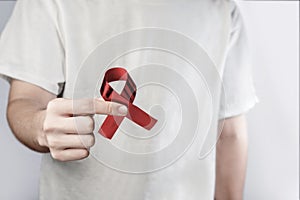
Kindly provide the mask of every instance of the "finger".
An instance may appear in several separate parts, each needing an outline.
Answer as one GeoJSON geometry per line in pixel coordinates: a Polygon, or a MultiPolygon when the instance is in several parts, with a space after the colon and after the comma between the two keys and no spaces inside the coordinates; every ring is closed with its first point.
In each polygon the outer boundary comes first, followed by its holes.
{"type": "Polygon", "coordinates": [[[50,125],[44,125],[44,131],[54,132],[59,133],[68,133],[85,134],[89,134],[93,132],[94,128],[94,120],[92,116],[84,116],[68,117],[56,116],[51,118],[51,123],[49,122],[50,125]]]}
{"type": "Polygon", "coordinates": [[[64,99],[64,101],[60,101],[60,104],[55,108],[62,114],[85,115],[101,114],[114,115],[118,115],[123,116],[127,114],[127,107],[121,104],[113,102],[110,102],[95,98],[96,99],[80,99],[78,100],[64,99]]]}
{"type": "Polygon", "coordinates": [[[114,115],[125,116],[127,114],[128,110],[126,106],[125,105],[113,102],[106,101],[99,99],[95,99],[95,113],[93,114],[101,114],[114,115]]]}
{"type": "Polygon", "coordinates": [[[85,135],[81,135],[61,134],[52,134],[47,137],[47,140],[50,150],[61,150],[71,148],[75,148],[73,149],[79,148],[83,148],[88,149],[94,145],[95,143],[95,138],[93,134],[85,135]]]}
{"type": "Polygon", "coordinates": [[[86,134],[89,134],[93,132],[94,130],[94,121],[93,117],[89,116],[78,116],[74,117],[71,117],[65,118],[61,120],[61,124],[65,124],[60,127],[60,131],[66,133],[86,134]]]}
{"type": "Polygon", "coordinates": [[[61,161],[70,161],[83,159],[89,156],[89,151],[85,149],[64,149],[66,150],[56,151],[51,152],[51,156],[55,159],[61,161]]]}

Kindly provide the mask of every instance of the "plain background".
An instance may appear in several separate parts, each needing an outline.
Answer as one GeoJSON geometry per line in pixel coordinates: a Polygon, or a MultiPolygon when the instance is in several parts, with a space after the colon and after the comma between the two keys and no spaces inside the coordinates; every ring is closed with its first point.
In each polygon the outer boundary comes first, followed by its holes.
{"type": "MultiPolygon", "coordinates": [[[[298,113],[299,109],[299,90],[298,86],[299,76],[299,62],[298,58],[299,52],[299,14],[298,7],[300,2],[268,1],[239,1],[247,28],[250,42],[253,52],[253,67],[255,84],[260,103],[248,113],[249,145],[249,156],[247,178],[245,192],[245,200],[299,200],[299,153],[299,128],[298,123],[299,117],[298,113]]],[[[4,80],[0,80],[0,195],[0,199],[16,200],[20,199],[29,200],[38,198],[38,182],[40,159],[40,155],[27,149],[16,140],[10,131],[6,119],[6,108],[9,85],[4,80]]],[[[14,2],[0,1],[0,33],[13,9],[14,2]]]]}

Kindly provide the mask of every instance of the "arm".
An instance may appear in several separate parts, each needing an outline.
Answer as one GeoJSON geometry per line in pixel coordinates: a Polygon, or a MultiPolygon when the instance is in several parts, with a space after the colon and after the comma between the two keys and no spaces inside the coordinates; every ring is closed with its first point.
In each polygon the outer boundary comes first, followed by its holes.
{"type": "Polygon", "coordinates": [[[49,152],[48,148],[39,144],[39,139],[43,134],[43,123],[45,118],[46,110],[48,102],[56,98],[56,96],[34,85],[21,81],[16,80],[12,80],[11,85],[9,96],[7,111],[7,118],[12,131],[18,140],[31,149],[40,152],[49,152]]]}
{"type": "Polygon", "coordinates": [[[87,157],[89,153],[87,149],[94,145],[94,137],[93,133],[94,125],[94,120],[92,116],[94,114],[126,115],[128,109],[122,105],[97,99],[84,99],[74,100],[59,98],[45,90],[32,84],[17,80],[12,80],[9,97],[7,112],[7,118],[12,131],[18,140],[31,149],[40,152],[50,152],[53,158],[62,161],[77,160],[87,157]],[[77,127],[74,123],[75,119],[81,125],[77,127]],[[76,111],[73,110],[73,105],[76,105],[76,111]]]}
{"type": "Polygon", "coordinates": [[[216,179],[215,200],[243,200],[243,192],[245,180],[247,161],[247,152],[248,144],[247,139],[246,120],[244,115],[240,115],[232,118],[225,119],[224,125],[219,139],[217,144],[216,167],[216,179]]]}

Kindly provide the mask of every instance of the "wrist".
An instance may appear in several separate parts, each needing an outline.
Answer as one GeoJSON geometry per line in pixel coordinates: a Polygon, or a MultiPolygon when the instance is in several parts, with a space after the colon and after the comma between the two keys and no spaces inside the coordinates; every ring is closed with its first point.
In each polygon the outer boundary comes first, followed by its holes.
{"type": "Polygon", "coordinates": [[[49,149],[47,145],[47,140],[45,134],[43,130],[43,125],[45,118],[46,111],[44,110],[40,110],[42,111],[39,111],[35,114],[34,119],[36,122],[36,123],[38,126],[35,136],[33,139],[34,145],[35,143],[36,149],[37,151],[45,153],[49,152],[49,149]]]}

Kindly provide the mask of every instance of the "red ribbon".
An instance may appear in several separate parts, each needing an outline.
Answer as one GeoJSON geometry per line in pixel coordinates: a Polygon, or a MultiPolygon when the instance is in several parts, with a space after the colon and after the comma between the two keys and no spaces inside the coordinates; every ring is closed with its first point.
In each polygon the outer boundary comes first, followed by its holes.
{"type": "Polygon", "coordinates": [[[115,116],[109,115],[107,116],[98,132],[106,138],[111,139],[121,123],[125,117],[146,129],[149,130],[156,124],[157,120],[133,104],[137,91],[136,86],[134,82],[128,73],[124,68],[112,68],[107,70],[104,77],[100,91],[102,97],[107,101],[111,101],[123,104],[127,106],[128,112],[126,116],[115,116]],[[125,85],[120,95],[109,85],[109,82],[118,81],[120,80],[126,81],[125,85]]]}

